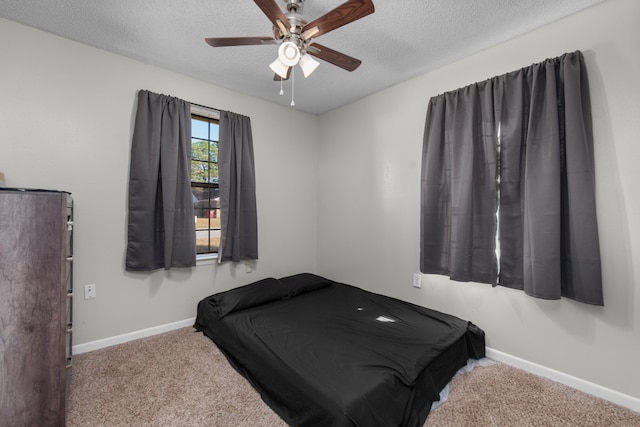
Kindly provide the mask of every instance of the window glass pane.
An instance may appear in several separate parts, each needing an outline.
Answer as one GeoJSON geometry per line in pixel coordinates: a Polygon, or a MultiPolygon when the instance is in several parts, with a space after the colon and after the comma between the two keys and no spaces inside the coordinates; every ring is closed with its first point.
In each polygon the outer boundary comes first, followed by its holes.
{"type": "Polygon", "coordinates": [[[193,188],[194,202],[194,207],[196,226],[196,245],[198,254],[204,253],[217,252],[220,240],[220,229],[219,192],[218,188],[211,188],[197,187],[193,188]]]}
{"type": "MultiPolygon", "coordinates": [[[[210,182],[210,168],[211,164],[208,162],[193,160],[191,162],[191,182],[210,182]]],[[[215,172],[217,181],[217,163],[215,172]]]]}
{"type": "Polygon", "coordinates": [[[210,161],[218,162],[218,142],[216,141],[211,141],[210,144],[209,148],[210,152],[210,161]]]}
{"type": "MultiPolygon", "coordinates": [[[[192,187],[192,191],[194,207],[194,213],[197,218],[206,218],[208,214],[208,189],[200,187],[192,187]]],[[[197,229],[199,224],[196,224],[197,229]]]]}
{"type": "Polygon", "coordinates": [[[210,135],[209,139],[213,141],[219,141],[219,124],[217,123],[211,123],[210,131],[210,135]]]}
{"type": "Polygon", "coordinates": [[[199,119],[192,116],[192,138],[203,139],[209,139],[209,124],[208,120],[199,119]]]}
{"type": "Polygon", "coordinates": [[[191,158],[197,160],[209,161],[209,155],[210,143],[206,140],[192,138],[191,149],[191,158]]]}
{"type": "Polygon", "coordinates": [[[218,164],[216,163],[210,163],[210,167],[209,172],[210,173],[208,182],[213,183],[218,183],[219,181],[218,168],[218,164]]]}

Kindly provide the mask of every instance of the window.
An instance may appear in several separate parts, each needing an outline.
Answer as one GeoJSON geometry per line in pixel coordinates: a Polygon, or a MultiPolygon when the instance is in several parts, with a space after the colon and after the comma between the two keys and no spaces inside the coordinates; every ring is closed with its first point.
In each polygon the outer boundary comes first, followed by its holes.
{"type": "Polygon", "coordinates": [[[201,259],[203,254],[217,254],[220,242],[220,206],[218,176],[218,156],[219,120],[214,115],[200,112],[196,113],[192,106],[191,174],[191,187],[194,205],[196,237],[196,253],[201,259]]]}

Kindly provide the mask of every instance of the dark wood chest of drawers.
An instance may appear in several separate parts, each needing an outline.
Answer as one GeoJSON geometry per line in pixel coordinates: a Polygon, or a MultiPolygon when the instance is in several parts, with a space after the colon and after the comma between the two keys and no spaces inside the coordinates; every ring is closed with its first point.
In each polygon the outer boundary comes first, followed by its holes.
{"type": "Polygon", "coordinates": [[[0,189],[0,426],[65,426],[66,398],[71,366],[72,264],[72,250],[73,206],[70,194],[54,191],[18,190],[0,189]]]}

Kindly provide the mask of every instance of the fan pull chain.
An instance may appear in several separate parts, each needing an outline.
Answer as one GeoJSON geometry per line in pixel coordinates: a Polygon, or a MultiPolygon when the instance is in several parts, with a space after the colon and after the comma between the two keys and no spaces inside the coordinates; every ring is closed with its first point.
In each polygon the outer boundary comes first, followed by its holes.
{"type": "Polygon", "coordinates": [[[280,96],[284,95],[283,86],[283,80],[285,80],[281,77],[280,81],[281,85],[280,86],[280,90],[279,94],[280,96]]]}
{"type": "Polygon", "coordinates": [[[295,67],[292,67],[291,75],[292,83],[292,97],[290,105],[293,107],[294,106],[295,106],[294,98],[295,88],[295,67]]]}

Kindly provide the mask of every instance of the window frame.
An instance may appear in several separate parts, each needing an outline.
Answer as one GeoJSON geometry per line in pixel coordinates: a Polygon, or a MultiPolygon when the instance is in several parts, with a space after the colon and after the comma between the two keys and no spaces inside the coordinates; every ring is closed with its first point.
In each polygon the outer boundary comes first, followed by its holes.
{"type": "MultiPolygon", "coordinates": [[[[217,122],[219,126],[220,115],[219,111],[192,104],[191,105],[190,111],[192,119],[196,116],[200,118],[217,122]]],[[[219,247],[217,252],[196,253],[196,261],[213,260],[217,259],[219,255],[219,247]]],[[[191,181],[190,186],[192,188],[219,188],[219,183],[208,183],[191,181]]],[[[193,158],[191,155],[190,162],[190,171],[193,158]]],[[[193,134],[192,136],[192,143],[193,141],[193,134]]]]}

